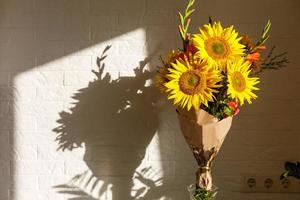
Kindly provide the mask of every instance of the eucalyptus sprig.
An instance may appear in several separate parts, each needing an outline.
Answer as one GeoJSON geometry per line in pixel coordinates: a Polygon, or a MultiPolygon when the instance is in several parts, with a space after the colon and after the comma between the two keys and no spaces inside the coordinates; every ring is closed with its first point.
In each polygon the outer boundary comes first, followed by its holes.
{"type": "Polygon", "coordinates": [[[191,14],[196,10],[192,8],[195,2],[195,0],[189,0],[189,1],[185,10],[184,14],[183,14],[180,12],[178,12],[179,16],[180,25],[177,27],[179,27],[179,31],[181,38],[183,42],[184,48],[186,51],[186,47],[188,43],[189,35],[188,30],[190,23],[191,19],[189,18],[191,14]]]}

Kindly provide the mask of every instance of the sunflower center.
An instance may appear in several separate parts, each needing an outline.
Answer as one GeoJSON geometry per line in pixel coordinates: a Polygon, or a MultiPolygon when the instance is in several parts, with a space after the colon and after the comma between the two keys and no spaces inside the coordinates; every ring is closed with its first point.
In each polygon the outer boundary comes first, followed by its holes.
{"type": "Polygon", "coordinates": [[[222,38],[214,37],[209,39],[208,39],[205,44],[205,48],[209,56],[216,59],[222,59],[226,58],[229,54],[229,50],[230,50],[228,43],[222,38]]]}
{"type": "Polygon", "coordinates": [[[194,87],[195,87],[199,84],[200,78],[200,77],[195,74],[191,74],[188,79],[188,82],[189,86],[194,87]]]}
{"type": "Polygon", "coordinates": [[[219,54],[223,54],[225,49],[223,44],[221,43],[214,43],[212,46],[212,48],[214,52],[215,53],[221,55],[219,54]]]}
{"type": "Polygon", "coordinates": [[[246,88],[246,81],[243,75],[239,72],[234,72],[232,75],[231,79],[233,88],[237,91],[240,92],[244,91],[246,88]]]}
{"type": "Polygon", "coordinates": [[[191,70],[182,74],[179,80],[179,83],[181,91],[185,93],[185,94],[192,95],[196,94],[203,90],[206,86],[206,81],[205,76],[202,75],[199,71],[195,70],[191,70]]]}

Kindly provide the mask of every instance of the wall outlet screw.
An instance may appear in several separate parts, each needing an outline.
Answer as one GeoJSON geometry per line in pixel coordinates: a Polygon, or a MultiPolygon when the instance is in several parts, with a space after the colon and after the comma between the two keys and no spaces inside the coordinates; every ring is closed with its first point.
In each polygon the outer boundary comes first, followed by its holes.
{"type": "Polygon", "coordinates": [[[253,188],[256,184],[256,180],[253,178],[249,178],[247,182],[248,186],[251,188],[253,188]]]}
{"type": "Polygon", "coordinates": [[[288,189],[286,188],[290,187],[291,183],[289,179],[286,178],[282,180],[281,183],[284,189],[288,189]]]}
{"type": "Polygon", "coordinates": [[[266,188],[271,188],[271,187],[273,184],[274,183],[272,179],[271,178],[267,178],[266,180],[265,178],[264,184],[266,188]]]}

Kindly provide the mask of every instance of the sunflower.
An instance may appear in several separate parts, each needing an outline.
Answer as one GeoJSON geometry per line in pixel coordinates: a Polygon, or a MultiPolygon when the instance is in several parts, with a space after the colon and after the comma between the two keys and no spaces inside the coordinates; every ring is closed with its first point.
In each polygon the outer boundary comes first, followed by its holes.
{"type": "Polygon", "coordinates": [[[219,92],[216,90],[221,86],[217,84],[221,79],[219,71],[207,65],[204,68],[202,62],[194,63],[190,64],[186,58],[185,60],[177,60],[176,63],[172,63],[173,68],[169,68],[169,74],[167,75],[170,81],[165,84],[165,87],[168,88],[169,95],[168,99],[174,99],[174,104],[183,108],[187,106],[187,110],[190,110],[192,106],[197,110],[201,104],[208,106],[208,101],[213,101],[214,97],[213,93],[219,92]]]}
{"type": "Polygon", "coordinates": [[[243,105],[246,99],[249,104],[251,103],[251,99],[255,99],[258,97],[251,91],[255,90],[259,90],[255,85],[259,83],[259,78],[255,77],[249,77],[250,72],[251,72],[250,68],[251,64],[243,59],[241,58],[234,61],[230,61],[227,63],[227,67],[228,89],[227,94],[232,98],[239,101],[240,105],[243,105]]]}
{"type": "Polygon", "coordinates": [[[213,25],[209,24],[205,25],[203,29],[199,29],[201,34],[195,34],[193,37],[193,43],[198,50],[197,54],[195,55],[203,59],[213,66],[223,69],[227,61],[236,59],[238,57],[242,56],[245,46],[240,43],[241,37],[238,38],[238,33],[234,30],[233,26],[227,28],[223,28],[219,21],[217,24],[216,21],[213,25]]]}
{"type": "Polygon", "coordinates": [[[164,67],[160,69],[154,78],[155,84],[156,86],[160,91],[162,93],[166,92],[167,88],[164,85],[168,80],[166,76],[168,72],[168,69],[165,67],[164,67]]]}

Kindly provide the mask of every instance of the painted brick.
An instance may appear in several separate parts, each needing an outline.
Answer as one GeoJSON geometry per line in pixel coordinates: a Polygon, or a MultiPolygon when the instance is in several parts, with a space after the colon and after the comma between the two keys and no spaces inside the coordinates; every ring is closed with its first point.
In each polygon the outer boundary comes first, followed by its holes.
{"type": "Polygon", "coordinates": [[[13,121],[15,125],[14,128],[16,130],[34,131],[35,131],[37,127],[37,117],[30,115],[20,115],[16,117],[14,117],[14,121],[13,121]]]}
{"type": "Polygon", "coordinates": [[[56,87],[38,87],[37,90],[37,99],[43,101],[41,100],[48,101],[61,101],[63,99],[64,95],[64,88],[63,86],[61,86],[56,87]]]}
{"type": "Polygon", "coordinates": [[[65,173],[66,175],[70,175],[72,176],[80,174],[84,172],[89,169],[85,162],[83,161],[65,161],[65,173]]]}
{"type": "Polygon", "coordinates": [[[16,101],[14,102],[27,101],[31,101],[31,102],[35,100],[37,95],[37,89],[35,87],[27,86],[20,86],[18,87],[8,88],[10,93],[7,99],[12,100],[16,101]]]}
{"type": "Polygon", "coordinates": [[[50,116],[57,115],[63,108],[63,102],[61,101],[25,101],[23,102],[19,102],[13,105],[12,108],[15,112],[19,112],[27,115],[36,116],[50,116]]]}
{"type": "Polygon", "coordinates": [[[41,161],[43,160],[37,161],[31,161],[28,160],[24,161],[15,161],[14,165],[17,167],[17,168],[12,171],[13,174],[24,175],[63,175],[64,173],[64,162],[62,161],[41,161]]]}
{"type": "Polygon", "coordinates": [[[78,161],[83,160],[85,152],[85,149],[83,148],[78,148],[71,151],[59,151],[57,145],[55,141],[52,141],[52,143],[49,142],[45,148],[45,145],[38,145],[38,152],[37,156],[38,160],[65,160],[78,161]]]}
{"type": "MultiPolygon", "coordinates": [[[[128,198],[130,189],[133,195],[150,186],[147,199],[152,199],[151,192],[155,191],[155,198],[179,200],[187,198],[186,186],[193,182],[197,167],[192,154],[180,131],[175,111],[165,97],[158,103],[165,108],[153,117],[135,104],[118,114],[116,112],[124,107],[117,104],[120,99],[127,105],[125,96],[129,90],[121,85],[116,88],[106,87],[105,91],[95,83],[93,88],[88,88],[88,83],[94,80],[96,76],[90,70],[99,70],[96,61],[107,44],[112,46],[105,61],[104,74],[108,73],[112,80],[135,75],[134,69],[150,54],[150,59],[146,67],[155,70],[160,64],[159,55],[164,55],[171,49],[176,49],[182,45],[177,33],[177,11],[182,10],[186,1],[163,0],[19,0],[0,0],[0,7],[0,194],[0,200],[35,200],[100,199],[106,200],[128,198]],[[82,148],[76,148],[71,151],[58,151],[58,128],[66,141],[82,144],[82,148]],[[154,128],[140,121],[153,121],[154,117],[160,120],[154,128]],[[84,91],[79,102],[71,97],[80,90],[84,91]],[[163,178],[161,187],[154,181],[163,178]],[[69,113],[59,121],[63,111],[69,113]]],[[[270,18],[273,23],[268,46],[277,45],[277,52],[286,51],[291,62],[287,68],[280,71],[270,71],[262,75],[258,100],[251,105],[243,107],[239,116],[234,119],[232,128],[226,139],[213,168],[215,183],[221,190],[218,197],[224,200],[277,200],[281,199],[298,200],[299,194],[260,194],[239,192],[244,176],[250,174],[280,174],[283,170],[284,162],[288,160],[295,161],[299,158],[299,129],[298,125],[299,95],[299,61],[299,0],[269,0],[251,1],[229,0],[225,1],[213,0],[196,1],[197,12],[193,14],[191,30],[197,32],[199,27],[208,21],[208,15],[228,26],[234,24],[238,31],[258,38],[266,20],[270,18]]],[[[132,84],[134,79],[128,77],[124,84],[132,84]]],[[[133,96],[131,102],[140,101],[133,96]]]]}
{"type": "Polygon", "coordinates": [[[42,27],[44,26],[38,27],[37,28],[36,33],[37,41],[41,42],[48,41],[63,41],[64,39],[64,27],[62,25],[58,26],[52,25],[53,26],[42,27]]]}
{"type": "Polygon", "coordinates": [[[15,145],[10,148],[11,156],[9,157],[13,160],[37,160],[37,145],[15,145]]]}
{"type": "Polygon", "coordinates": [[[58,115],[58,114],[54,115],[41,116],[36,119],[36,124],[37,130],[44,131],[49,131],[53,129],[58,126],[58,121],[57,123],[58,115]]]}
{"type": "Polygon", "coordinates": [[[9,151],[10,146],[9,145],[9,131],[4,131],[2,130],[0,134],[0,141],[1,149],[0,156],[0,160],[7,161],[11,160],[10,159],[10,153],[8,153],[9,151]]]}
{"type": "Polygon", "coordinates": [[[84,86],[88,86],[88,83],[96,78],[96,76],[90,71],[66,71],[64,75],[64,85],[68,86],[77,85],[84,86]]]}
{"type": "Polygon", "coordinates": [[[13,111],[12,106],[13,108],[12,104],[13,103],[8,100],[4,100],[6,101],[0,101],[0,116],[3,117],[11,116],[13,111]]]}
{"type": "Polygon", "coordinates": [[[50,86],[48,85],[55,86],[62,86],[63,84],[63,75],[62,71],[29,71],[31,72],[27,72],[20,74],[22,75],[15,74],[11,75],[15,77],[12,83],[11,84],[17,87],[20,86],[28,86],[37,87],[50,86]]]}
{"type": "Polygon", "coordinates": [[[55,13],[59,13],[63,12],[64,6],[64,1],[56,0],[51,1],[45,0],[37,0],[36,3],[36,9],[40,12],[44,12],[44,13],[48,12],[55,13]]]}
{"type": "Polygon", "coordinates": [[[48,176],[50,175],[39,175],[38,178],[38,185],[39,189],[44,190],[49,190],[47,189],[52,188],[62,184],[68,183],[70,180],[70,178],[71,177],[62,175],[63,176],[54,175],[48,176]]]}
{"type": "Polygon", "coordinates": [[[11,183],[15,190],[30,189],[37,189],[38,187],[38,177],[35,175],[14,175],[16,176],[12,176],[12,183],[11,183]]]}
{"type": "Polygon", "coordinates": [[[13,140],[15,145],[40,145],[45,146],[57,144],[55,142],[56,134],[55,134],[52,132],[43,132],[39,130],[39,132],[33,131],[26,131],[22,130],[24,131],[14,131],[16,132],[12,135],[11,136],[11,140],[13,140]]]}
{"type": "Polygon", "coordinates": [[[66,60],[66,65],[64,69],[64,70],[73,71],[91,71],[92,61],[92,56],[75,55],[73,56],[69,56],[66,60]]]}
{"type": "Polygon", "coordinates": [[[1,124],[0,130],[13,130],[14,120],[11,116],[3,116],[5,117],[0,117],[0,126],[1,124]]]}
{"type": "Polygon", "coordinates": [[[90,41],[91,31],[90,25],[84,23],[77,25],[78,24],[73,25],[67,24],[65,25],[64,34],[64,39],[65,41],[72,40],[70,41],[77,40],[90,41]]]}

